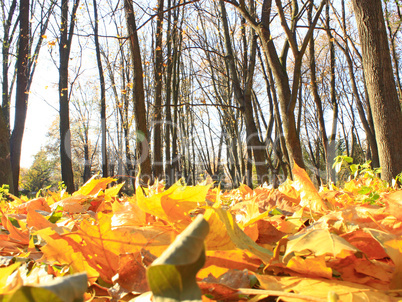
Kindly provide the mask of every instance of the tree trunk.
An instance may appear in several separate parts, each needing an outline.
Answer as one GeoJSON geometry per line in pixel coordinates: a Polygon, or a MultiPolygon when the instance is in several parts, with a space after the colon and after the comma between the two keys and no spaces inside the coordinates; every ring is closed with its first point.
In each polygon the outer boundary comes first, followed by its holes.
{"type": "Polygon", "coordinates": [[[11,166],[10,158],[9,139],[9,131],[8,126],[3,116],[2,107],[0,107],[0,186],[5,184],[9,185],[9,189],[10,193],[14,194],[14,190],[12,173],[11,166]]]}
{"type": "MultiPolygon", "coordinates": [[[[246,83],[244,89],[242,89],[238,75],[238,72],[236,67],[234,54],[231,42],[229,29],[225,5],[223,0],[221,0],[220,3],[225,44],[226,51],[231,82],[233,86],[235,99],[243,110],[243,115],[245,120],[247,139],[246,138],[247,148],[252,148],[252,153],[254,158],[254,162],[256,169],[258,181],[261,184],[268,180],[268,170],[266,160],[266,152],[265,145],[260,141],[257,128],[254,119],[252,103],[252,88],[256,55],[256,51],[257,43],[256,36],[252,36],[250,60],[247,67],[247,64],[244,70],[245,74],[243,76],[246,83]]],[[[248,156],[249,161],[253,159],[248,156]]]]}
{"type": "Polygon", "coordinates": [[[60,117],[60,146],[61,168],[62,180],[66,186],[67,190],[70,194],[74,192],[74,182],[72,164],[71,141],[69,107],[68,78],[68,72],[71,44],[72,39],[75,26],[76,11],[79,4],[79,0],[75,0],[72,11],[70,25],[68,28],[68,0],[61,0],[61,25],[60,30],[59,53],[59,103],[60,107],[59,111],[60,117]]]}
{"type": "Polygon", "coordinates": [[[4,20],[4,31],[2,47],[2,71],[3,75],[2,84],[2,109],[3,113],[4,121],[7,127],[8,135],[9,137],[10,125],[10,101],[8,80],[9,62],[9,58],[10,54],[9,52],[10,44],[12,39],[12,35],[10,38],[10,28],[17,3],[17,0],[13,0],[11,4],[7,20],[4,20]]]}
{"type": "Polygon", "coordinates": [[[149,144],[147,131],[146,114],[144,89],[143,78],[143,72],[141,56],[133,6],[131,0],[124,0],[124,7],[126,14],[126,19],[129,37],[130,41],[131,55],[133,66],[134,79],[133,84],[134,96],[133,94],[134,104],[137,142],[136,145],[137,160],[140,167],[142,180],[146,183],[152,179],[151,165],[149,153],[149,144]]]}
{"type": "Polygon", "coordinates": [[[29,13],[29,0],[20,0],[20,33],[18,53],[17,70],[16,104],[15,113],[14,126],[10,141],[10,146],[11,164],[13,176],[13,184],[15,195],[18,191],[19,181],[20,163],[22,143],[25,125],[27,111],[28,91],[28,77],[29,73],[28,66],[30,32],[29,13]]]}
{"type": "Polygon", "coordinates": [[[377,141],[380,163],[382,170],[381,178],[389,182],[398,174],[402,171],[402,122],[402,114],[395,83],[391,61],[390,53],[383,14],[381,1],[357,0],[353,0],[353,5],[361,43],[364,75],[370,101],[377,141]]]}
{"type": "MultiPolygon", "coordinates": [[[[170,9],[168,12],[167,38],[166,36],[167,52],[167,65],[166,78],[165,82],[166,87],[165,106],[166,104],[165,113],[165,130],[164,134],[165,146],[165,173],[164,178],[166,182],[166,188],[172,185],[174,181],[171,176],[172,163],[171,158],[171,132],[172,128],[171,103],[172,87],[173,59],[172,46],[176,23],[172,27],[172,12],[170,9]]],[[[168,8],[172,7],[171,6],[171,0],[168,0],[168,8]]]]}
{"type": "Polygon", "coordinates": [[[94,37],[96,49],[97,66],[99,74],[101,99],[101,110],[100,114],[101,120],[101,145],[102,163],[102,167],[103,177],[108,177],[108,168],[107,145],[106,120],[106,99],[105,82],[102,64],[101,57],[100,47],[99,43],[98,26],[98,22],[97,1],[93,0],[94,12],[94,37]]]}
{"type": "MultiPolygon", "coordinates": [[[[331,169],[331,164],[329,163],[328,152],[328,140],[325,123],[324,116],[324,112],[321,98],[318,92],[318,87],[316,75],[315,47],[314,37],[312,36],[310,40],[309,47],[309,62],[311,82],[311,89],[314,101],[316,105],[318,123],[320,129],[321,139],[324,151],[326,162],[327,181],[330,181],[328,169],[331,169]]],[[[313,163],[316,169],[316,177],[320,176],[319,160],[314,161],[314,157],[311,144],[309,139],[310,154],[313,160],[313,163]]],[[[308,20],[310,26],[312,22],[312,16],[313,4],[314,3],[310,2],[308,13],[308,20]]],[[[321,185],[320,181],[318,181],[318,185],[321,185]]]]}
{"type": "Polygon", "coordinates": [[[88,137],[88,133],[85,134],[86,138],[86,142],[84,144],[84,166],[83,179],[83,183],[86,183],[91,177],[91,165],[92,167],[91,161],[89,157],[89,152],[88,137]]]}
{"type": "Polygon", "coordinates": [[[154,142],[153,160],[154,176],[159,179],[163,178],[162,136],[162,116],[161,112],[162,110],[161,106],[162,102],[162,80],[163,58],[162,45],[163,23],[163,18],[164,0],[158,0],[157,24],[156,25],[155,52],[155,65],[154,69],[155,85],[155,103],[153,120],[154,134],[153,138],[154,142]]]}

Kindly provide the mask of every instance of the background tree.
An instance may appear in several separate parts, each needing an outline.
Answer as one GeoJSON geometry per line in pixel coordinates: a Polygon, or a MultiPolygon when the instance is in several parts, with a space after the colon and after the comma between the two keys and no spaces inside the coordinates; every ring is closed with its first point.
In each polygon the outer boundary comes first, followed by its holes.
{"type": "Polygon", "coordinates": [[[12,175],[9,146],[9,132],[6,121],[3,116],[2,108],[0,106],[0,186],[5,185],[3,184],[9,185],[10,193],[14,194],[14,189],[12,175]]]}
{"type": "Polygon", "coordinates": [[[55,181],[54,175],[57,170],[54,169],[55,161],[50,160],[47,153],[45,149],[41,149],[34,157],[34,160],[32,165],[24,174],[21,178],[22,188],[31,192],[38,192],[39,190],[49,186],[53,186],[53,189],[57,189],[57,181],[55,181]]]}
{"type": "Polygon", "coordinates": [[[126,15],[127,28],[129,37],[133,72],[133,85],[134,93],[133,97],[136,131],[136,160],[141,170],[141,174],[145,183],[152,179],[151,161],[150,160],[148,135],[146,114],[143,78],[143,72],[141,54],[135,19],[134,11],[131,0],[124,0],[124,7],[126,15]]]}
{"type": "Polygon", "coordinates": [[[20,169],[20,163],[22,143],[28,105],[28,97],[29,93],[28,82],[30,70],[28,58],[30,51],[30,23],[29,8],[30,10],[29,0],[20,0],[20,8],[19,21],[20,27],[17,64],[17,76],[16,95],[15,116],[14,125],[10,140],[11,168],[12,168],[13,178],[14,192],[18,192],[19,177],[20,169]]]}
{"type": "Polygon", "coordinates": [[[60,27],[59,50],[59,103],[60,107],[59,111],[60,117],[60,147],[61,169],[62,179],[67,188],[67,192],[71,193],[75,191],[72,163],[71,143],[70,120],[69,97],[68,78],[71,47],[75,26],[76,18],[76,14],[79,4],[79,0],[74,1],[71,13],[69,11],[68,0],[61,0],[61,18],[60,27]]]}

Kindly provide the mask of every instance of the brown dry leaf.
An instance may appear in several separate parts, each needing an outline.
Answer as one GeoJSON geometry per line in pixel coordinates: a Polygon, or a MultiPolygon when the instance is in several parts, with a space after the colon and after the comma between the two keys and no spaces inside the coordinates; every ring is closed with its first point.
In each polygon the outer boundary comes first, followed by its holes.
{"type": "Polygon", "coordinates": [[[247,270],[248,269],[240,270],[229,269],[228,271],[221,275],[216,278],[214,276],[210,275],[202,280],[203,282],[218,283],[233,288],[250,288],[250,284],[249,273],[247,270]]]}
{"type": "Polygon", "coordinates": [[[286,200],[293,203],[298,205],[299,204],[301,200],[300,196],[300,192],[297,190],[292,186],[293,182],[289,180],[287,180],[278,187],[278,189],[273,191],[272,194],[276,197],[273,199],[277,202],[282,200],[286,200]]]}
{"type": "Polygon", "coordinates": [[[239,301],[239,290],[237,289],[231,288],[225,285],[219,283],[207,282],[199,282],[197,283],[201,290],[203,295],[202,297],[202,301],[239,301]],[[212,299],[206,298],[212,296],[213,298],[212,299]]]}
{"type": "Polygon", "coordinates": [[[119,266],[118,270],[117,275],[114,276],[113,280],[116,284],[108,290],[111,294],[114,299],[118,300],[122,298],[129,293],[143,293],[149,291],[149,287],[147,283],[146,274],[146,269],[142,263],[141,259],[141,255],[141,252],[122,254],[119,257],[119,266]]]}

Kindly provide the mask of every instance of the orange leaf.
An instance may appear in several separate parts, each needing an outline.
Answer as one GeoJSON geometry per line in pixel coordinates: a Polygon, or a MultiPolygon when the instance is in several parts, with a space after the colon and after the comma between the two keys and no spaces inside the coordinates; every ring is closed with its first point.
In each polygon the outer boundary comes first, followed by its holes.
{"type": "Polygon", "coordinates": [[[9,221],[8,216],[3,213],[2,214],[1,221],[3,226],[9,233],[9,239],[13,241],[20,244],[27,245],[29,244],[29,230],[25,228],[26,229],[21,229],[14,226],[10,220],[9,221]]]}
{"type": "Polygon", "coordinates": [[[18,213],[22,214],[26,214],[27,213],[29,209],[42,210],[42,211],[51,212],[51,210],[48,204],[44,198],[43,197],[41,198],[33,199],[20,205],[16,208],[17,212],[18,213]]]}
{"type": "Polygon", "coordinates": [[[96,179],[97,175],[95,175],[87,181],[78,191],[74,192],[73,196],[82,195],[86,195],[84,196],[91,195],[98,195],[101,190],[105,190],[108,184],[114,181],[116,181],[116,179],[110,178],[102,178],[96,179]]]}
{"type": "Polygon", "coordinates": [[[321,256],[312,258],[304,258],[297,256],[290,259],[286,266],[290,269],[307,277],[318,278],[323,278],[332,279],[332,269],[326,266],[325,256],[321,256]]]}
{"type": "Polygon", "coordinates": [[[65,212],[72,213],[82,213],[86,212],[86,211],[89,206],[89,204],[86,208],[82,205],[89,197],[82,195],[77,195],[69,197],[68,197],[57,202],[52,205],[51,208],[53,210],[57,209],[58,206],[61,206],[65,212]]]}
{"type": "Polygon", "coordinates": [[[295,162],[292,171],[295,180],[293,185],[300,193],[301,200],[300,205],[310,208],[311,210],[319,212],[328,210],[327,206],[323,201],[314,185],[311,181],[306,171],[298,166],[295,162]]]}
{"type": "Polygon", "coordinates": [[[263,263],[259,258],[251,254],[244,251],[238,250],[230,250],[224,251],[219,250],[215,251],[206,251],[206,261],[203,269],[201,269],[196,277],[201,279],[206,278],[210,274],[217,277],[225,272],[230,269],[234,269],[241,270],[246,269],[250,271],[255,272],[263,263]]]}
{"type": "Polygon", "coordinates": [[[132,253],[123,254],[119,255],[119,265],[117,277],[113,280],[116,285],[109,289],[109,291],[116,300],[119,300],[127,294],[130,293],[143,293],[149,290],[146,277],[146,269],[142,263],[142,257],[140,252],[132,253]]]}
{"type": "Polygon", "coordinates": [[[70,246],[66,240],[66,234],[60,235],[54,231],[49,228],[37,231],[37,233],[42,239],[46,241],[46,245],[40,248],[43,253],[42,261],[45,260],[58,263],[64,265],[68,265],[72,268],[73,272],[87,272],[89,282],[92,284],[98,279],[99,273],[95,269],[90,266],[83,255],[79,250],[77,251],[71,246],[70,246]]]}
{"type": "Polygon", "coordinates": [[[98,213],[95,220],[84,220],[79,227],[77,232],[63,235],[63,239],[67,241],[69,245],[73,247],[74,251],[79,251],[90,265],[99,272],[103,280],[112,284],[112,278],[116,273],[119,266],[119,254],[134,253],[139,251],[146,246],[151,253],[158,256],[164,251],[171,242],[172,238],[172,233],[166,230],[150,227],[137,228],[131,227],[116,227],[112,229],[111,222],[113,217],[109,214],[98,213]]]}
{"type": "Polygon", "coordinates": [[[33,209],[28,209],[27,220],[27,224],[29,227],[33,227],[37,230],[43,229],[49,227],[53,229],[57,226],[49,221],[43,216],[33,209]]]}

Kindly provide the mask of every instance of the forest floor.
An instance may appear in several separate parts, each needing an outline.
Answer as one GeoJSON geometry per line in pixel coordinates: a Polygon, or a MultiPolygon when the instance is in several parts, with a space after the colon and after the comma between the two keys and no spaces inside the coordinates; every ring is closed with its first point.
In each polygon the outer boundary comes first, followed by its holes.
{"type": "Polygon", "coordinates": [[[137,188],[135,196],[118,196],[123,184],[111,186],[115,179],[94,177],[71,196],[64,191],[44,193],[43,197],[30,199],[12,196],[3,191],[0,204],[1,219],[0,240],[0,301],[150,301],[155,298],[176,300],[323,301],[395,301],[402,300],[402,190],[388,185],[372,175],[362,173],[349,181],[340,189],[334,186],[316,189],[305,171],[296,166],[293,170],[294,180],[288,180],[277,189],[262,186],[252,189],[244,185],[226,192],[205,182],[191,187],[178,182],[166,190],[160,181],[147,188],[137,188]]]}

